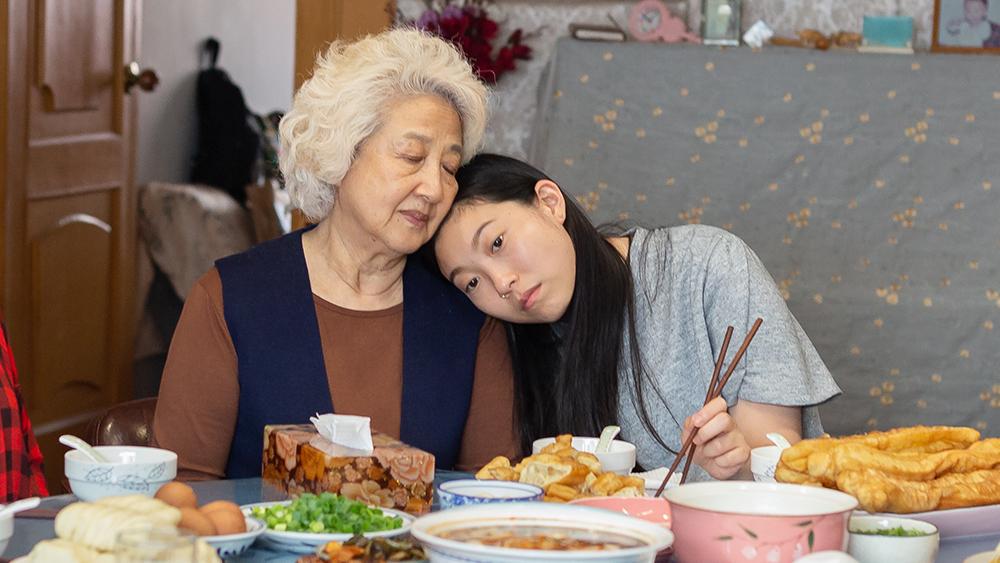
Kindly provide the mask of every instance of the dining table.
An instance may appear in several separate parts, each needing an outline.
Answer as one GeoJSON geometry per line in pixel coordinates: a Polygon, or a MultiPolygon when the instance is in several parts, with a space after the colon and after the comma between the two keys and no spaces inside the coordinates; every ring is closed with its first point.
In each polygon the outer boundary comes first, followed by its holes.
{"type": "MultiPolygon", "coordinates": [[[[36,543],[43,540],[55,538],[54,521],[55,513],[64,506],[77,501],[76,497],[70,494],[46,497],[38,508],[21,514],[15,519],[14,534],[3,556],[5,562],[28,554],[36,543]]],[[[262,502],[284,500],[287,496],[284,492],[259,478],[190,482],[201,504],[217,500],[228,500],[240,505],[262,502]]],[[[1000,532],[993,534],[946,538],[942,539],[937,559],[938,563],[960,563],[969,556],[994,549],[1000,540],[1000,532]]],[[[263,541],[257,541],[251,548],[239,556],[228,560],[255,563],[294,563],[301,555],[279,550],[263,541]]],[[[473,477],[468,473],[438,470],[435,475],[435,485],[452,480],[473,477]]],[[[432,510],[439,509],[436,495],[432,510]]]]}

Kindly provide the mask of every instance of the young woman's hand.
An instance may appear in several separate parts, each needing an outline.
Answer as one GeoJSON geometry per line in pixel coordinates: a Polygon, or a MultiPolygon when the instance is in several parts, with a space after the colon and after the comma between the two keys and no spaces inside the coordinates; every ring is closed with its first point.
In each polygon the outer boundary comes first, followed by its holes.
{"type": "Polygon", "coordinates": [[[697,446],[694,461],[716,479],[749,478],[748,462],[750,455],[750,447],[745,437],[728,411],[724,398],[716,398],[685,420],[682,438],[682,444],[695,427],[699,429],[693,441],[697,446]]]}

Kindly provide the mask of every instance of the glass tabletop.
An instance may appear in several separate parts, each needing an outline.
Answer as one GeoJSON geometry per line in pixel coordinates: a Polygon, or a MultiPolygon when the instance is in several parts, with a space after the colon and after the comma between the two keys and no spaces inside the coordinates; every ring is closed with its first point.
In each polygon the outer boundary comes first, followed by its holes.
{"type": "MultiPolygon", "coordinates": [[[[228,500],[240,505],[286,499],[287,495],[278,489],[265,483],[259,478],[189,482],[198,496],[199,503],[203,504],[216,500],[228,500]]],[[[56,511],[77,500],[73,495],[61,495],[45,498],[36,513],[49,514],[46,518],[16,518],[13,537],[2,555],[4,559],[11,560],[28,554],[37,542],[55,537],[53,517],[56,511]]],[[[239,561],[258,562],[294,562],[300,555],[270,549],[258,541],[252,548],[239,557],[239,561]]],[[[437,471],[434,476],[436,484],[456,479],[472,477],[467,473],[448,471],[437,471]]]]}
{"type": "MultiPolygon", "coordinates": [[[[218,500],[229,500],[241,505],[259,502],[285,499],[286,495],[279,490],[265,483],[259,478],[195,482],[190,483],[197,493],[200,504],[218,500]]],[[[53,518],[16,518],[13,537],[2,556],[8,560],[27,555],[37,542],[55,537],[53,518]]],[[[980,552],[992,550],[1000,539],[1000,533],[983,536],[944,539],[941,543],[938,561],[944,563],[962,562],[965,558],[980,552]]],[[[237,559],[245,562],[291,563],[301,556],[285,552],[275,551],[259,542],[237,559]]],[[[61,508],[77,500],[71,494],[45,498],[39,508],[52,515],[61,508]]],[[[435,477],[436,484],[470,476],[466,473],[447,471],[437,471],[435,477]]]]}

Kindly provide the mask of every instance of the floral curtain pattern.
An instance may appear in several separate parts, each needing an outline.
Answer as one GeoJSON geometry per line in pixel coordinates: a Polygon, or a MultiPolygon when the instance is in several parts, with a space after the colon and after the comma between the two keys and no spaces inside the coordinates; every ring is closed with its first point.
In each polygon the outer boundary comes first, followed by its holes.
{"type": "Polygon", "coordinates": [[[577,198],[597,222],[621,221],[653,226],[688,223],[714,224],[740,235],[758,253],[845,393],[821,409],[827,430],[836,434],[917,424],[971,425],[992,436],[1000,432],[1000,210],[1000,66],[990,57],[922,54],[907,56],[769,49],[763,51],[636,44],[600,44],[563,39],[559,42],[542,89],[531,158],[577,198]]]}

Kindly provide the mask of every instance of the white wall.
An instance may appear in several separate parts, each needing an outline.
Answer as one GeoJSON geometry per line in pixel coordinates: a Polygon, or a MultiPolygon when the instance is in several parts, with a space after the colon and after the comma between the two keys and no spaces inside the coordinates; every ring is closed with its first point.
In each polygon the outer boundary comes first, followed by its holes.
{"type": "Polygon", "coordinates": [[[291,0],[148,0],[143,3],[140,62],[143,68],[153,68],[161,79],[156,91],[138,94],[139,106],[136,181],[137,187],[152,181],[184,182],[188,180],[191,160],[195,146],[197,124],[195,101],[195,86],[199,60],[199,47],[206,37],[215,36],[222,45],[218,64],[241,89],[251,111],[260,113],[289,109],[293,93],[295,21],[295,2],[291,0]]]}

